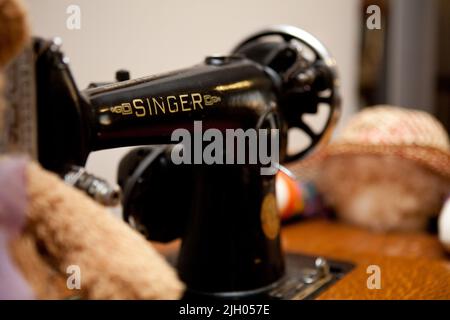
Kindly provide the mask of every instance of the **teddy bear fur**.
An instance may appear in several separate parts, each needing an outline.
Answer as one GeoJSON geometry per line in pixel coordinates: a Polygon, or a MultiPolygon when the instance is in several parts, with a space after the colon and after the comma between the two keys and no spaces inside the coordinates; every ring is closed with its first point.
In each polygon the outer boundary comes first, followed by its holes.
{"type": "Polygon", "coordinates": [[[438,215],[446,195],[450,190],[450,184],[449,180],[409,160],[392,155],[366,155],[345,154],[331,156],[324,160],[314,179],[317,186],[327,204],[335,209],[337,216],[348,223],[365,227],[378,231],[407,231],[424,230],[427,226],[430,219],[438,215]]]}
{"type": "Polygon", "coordinates": [[[15,56],[20,52],[27,41],[29,41],[29,29],[24,8],[20,0],[0,0],[0,42],[1,46],[0,55],[0,67],[4,66],[15,56]]]}
{"type": "MultiPolygon", "coordinates": [[[[26,224],[22,233],[10,241],[10,254],[18,268],[32,288],[36,297],[42,299],[60,299],[74,297],[89,299],[176,299],[181,297],[184,287],[173,268],[157,252],[145,238],[126,224],[109,213],[106,209],[89,198],[83,193],[65,184],[58,176],[45,170],[33,161],[29,161],[26,170],[28,205],[26,211],[26,224]],[[69,290],[67,283],[69,266],[78,266],[80,273],[81,289],[69,290]]],[[[30,39],[25,11],[19,0],[0,0],[0,86],[4,80],[2,74],[5,67],[24,47],[30,39]]],[[[0,119],[3,119],[1,111],[6,107],[0,87],[0,119]]]]}
{"type": "Polygon", "coordinates": [[[184,288],[182,283],[178,279],[175,271],[156,251],[145,238],[122,221],[112,215],[102,206],[93,201],[83,193],[63,183],[59,177],[42,169],[38,164],[30,163],[26,171],[28,198],[27,225],[21,236],[13,241],[11,248],[16,261],[39,298],[67,298],[73,296],[89,299],[175,299],[180,297],[184,288]],[[81,278],[81,289],[69,291],[66,282],[68,278],[67,269],[70,265],[79,267],[81,278]]]}
{"type": "MultiPolygon", "coordinates": [[[[3,75],[1,74],[3,69],[12,58],[18,54],[29,39],[29,29],[24,8],[20,0],[0,0],[0,93],[4,85],[3,75]]],[[[0,133],[2,129],[2,122],[5,103],[0,94],[0,133]]]]}

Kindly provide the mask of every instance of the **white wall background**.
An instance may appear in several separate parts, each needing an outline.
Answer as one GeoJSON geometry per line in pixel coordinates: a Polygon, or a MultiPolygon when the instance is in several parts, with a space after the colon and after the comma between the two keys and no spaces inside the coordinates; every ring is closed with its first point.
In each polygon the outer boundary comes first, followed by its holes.
{"type": "MultiPolygon", "coordinates": [[[[46,37],[60,36],[63,40],[63,50],[70,59],[73,73],[79,88],[85,88],[91,81],[113,81],[116,69],[123,68],[130,70],[133,78],[189,66],[200,61],[207,55],[215,53],[227,53],[241,40],[247,35],[265,26],[275,24],[291,24],[304,29],[319,38],[329,49],[336,59],[340,71],[343,100],[344,119],[355,110],[359,40],[358,36],[361,25],[359,18],[359,0],[222,0],[218,1],[198,0],[183,1],[169,0],[164,1],[142,0],[24,0],[28,7],[34,35],[46,37]],[[72,4],[79,5],[81,9],[81,30],[70,30],[66,28],[66,8],[72,4]]],[[[117,163],[124,152],[123,148],[92,153],[89,158],[87,166],[90,171],[115,182],[117,163]]]]}

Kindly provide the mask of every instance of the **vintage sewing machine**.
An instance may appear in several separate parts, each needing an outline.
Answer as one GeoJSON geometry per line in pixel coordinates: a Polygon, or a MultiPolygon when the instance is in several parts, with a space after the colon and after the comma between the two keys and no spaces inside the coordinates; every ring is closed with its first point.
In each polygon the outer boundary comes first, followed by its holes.
{"type": "MultiPolygon", "coordinates": [[[[33,152],[44,167],[57,173],[104,204],[118,202],[119,192],[100,179],[86,173],[82,169],[90,152],[109,148],[148,145],[133,150],[123,159],[119,168],[119,182],[123,192],[122,199],[124,218],[151,240],[165,242],[178,238],[182,238],[182,245],[174,263],[188,288],[186,297],[219,297],[238,298],[261,297],[280,299],[307,298],[334,282],[351,269],[353,265],[314,257],[283,254],[280,244],[280,224],[275,201],[275,173],[261,174],[264,163],[204,164],[175,164],[170,160],[175,147],[172,135],[176,128],[195,135],[197,120],[205,129],[214,129],[221,134],[229,130],[267,130],[269,140],[275,137],[278,147],[277,162],[270,166],[278,170],[282,164],[301,158],[320,143],[328,139],[339,114],[338,80],[334,61],[323,45],[307,32],[291,26],[279,26],[264,30],[245,39],[228,55],[206,57],[203,62],[193,67],[161,75],[129,80],[126,72],[118,72],[118,82],[109,84],[93,83],[88,89],[81,91],[76,87],[58,41],[36,40],[33,47],[10,68],[17,77],[10,76],[16,86],[10,92],[10,100],[21,105],[17,120],[36,116],[37,141],[33,141],[35,136],[17,130],[16,137],[33,152]],[[288,131],[295,128],[303,131],[310,139],[308,147],[293,153],[288,152],[288,131]],[[316,114],[320,108],[326,109],[324,127],[317,132],[305,121],[304,114],[316,114]],[[37,81],[35,90],[28,90],[29,95],[20,94],[20,102],[17,92],[33,83],[33,76],[37,81]],[[34,68],[27,69],[20,59],[34,60],[34,68]]],[[[219,151],[225,157],[236,148],[225,145],[219,151]]],[[[180,152],[185,156],[189,151],[194,159],[195,152],[184,145],[180,152]]],[[[244,151],[252,149],[253,145],[249,139],[243,145],[244,151]]]]}

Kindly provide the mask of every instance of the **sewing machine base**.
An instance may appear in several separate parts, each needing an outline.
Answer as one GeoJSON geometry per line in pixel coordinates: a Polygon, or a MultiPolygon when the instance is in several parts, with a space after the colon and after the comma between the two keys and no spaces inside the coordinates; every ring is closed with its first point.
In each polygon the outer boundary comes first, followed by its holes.
{"type": "MultiPolygon", "coordinates": [[[[240,299],[244,300],[249,299],[290,300],[305,300],[313,299],[330,286],[337,282],[354,268],[354,264],[346,262],[293,253],[290,253],[285,255],[286,267],[286,276],[278,282],[266,288],[249,292],[240,292],[221,294],[212,294],[210,295],[187,290],[183,298],[187,300],[210,300],[231,299],[235,300],[240,299]],[[325,266],[317,266],[318,261],[325,262],[325,266]]],[[[173,255],[167,258],[171,264],[175,264],[176,259],[173,255]]]]}

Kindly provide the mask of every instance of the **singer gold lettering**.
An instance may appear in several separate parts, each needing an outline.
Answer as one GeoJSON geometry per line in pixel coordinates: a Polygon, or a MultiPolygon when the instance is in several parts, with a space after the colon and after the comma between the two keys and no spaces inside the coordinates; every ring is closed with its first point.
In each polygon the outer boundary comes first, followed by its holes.
{"type": "Polygon", "coordinates": [[[139,117],[154,116],[184,112],[191,112],[199,110],[203,110],[205,106],[210,107],[215,105],[221,102],[221,97],[212,95],[203,95],[199,93],[191,93],[189,94],[171,95],[165,96],[136,98],[129,102],[124,102],[118,105],[112,106],[108,108],[111,113],[120,114],[124,116],[134,116],[139,117]]]}

